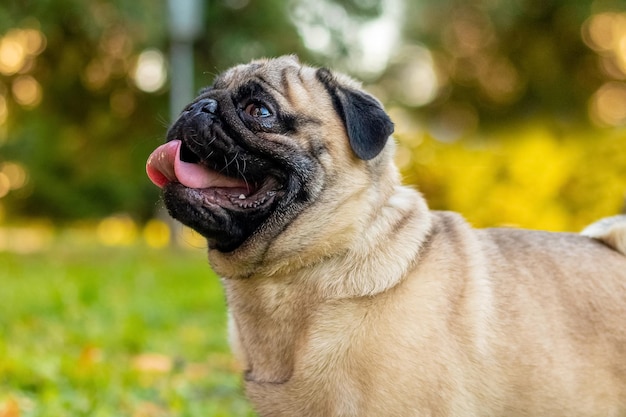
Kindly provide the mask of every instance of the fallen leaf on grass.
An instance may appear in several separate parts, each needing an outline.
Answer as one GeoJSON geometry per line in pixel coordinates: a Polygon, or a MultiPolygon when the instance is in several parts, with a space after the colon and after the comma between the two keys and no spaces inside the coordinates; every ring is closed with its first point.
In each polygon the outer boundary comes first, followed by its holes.
{"type": "Polygon", "coordinates": [[[87,345],[89,346],[84,346],[80,353],[80,355],[78,359],[78,363],[79,367],[84,368],[88,368],[102,361],[103,354],[101,349],[95,346],[87,345]]]}
{"type": "Polygon", "coordinates": [[[167,411],[163,408],[155,403],[149,402],[143,402],[137,406],[132,415],[134,417],[163,417],[167,415],[167,411]]]}
{"type": "Polygon", "coordinates": [[[151,373],[169,373],[173,367],[173,359],[166,355],[155,353],[143,353],[133,358],[132,363],[132,368],[140,372],[151,373]]]}
{"type": "Polygon", "coordinates": [[[0,417],[20,417],[20,409],[19,404],[17,400],[13,398],[10,398],[3,403],[0,403],[0,417]]]}

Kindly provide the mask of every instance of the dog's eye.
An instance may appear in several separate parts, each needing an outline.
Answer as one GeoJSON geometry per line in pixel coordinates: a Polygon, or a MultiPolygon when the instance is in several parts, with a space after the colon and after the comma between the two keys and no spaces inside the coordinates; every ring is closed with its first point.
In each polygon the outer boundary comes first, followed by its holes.
{"type": "Polygon", "coordinates": [[[257,103],[251,103],[246,106],[245,111],[250,116],[257,118],[266,118],[272,116],[271,111],[265,106],[261,104],[257,103]]]}

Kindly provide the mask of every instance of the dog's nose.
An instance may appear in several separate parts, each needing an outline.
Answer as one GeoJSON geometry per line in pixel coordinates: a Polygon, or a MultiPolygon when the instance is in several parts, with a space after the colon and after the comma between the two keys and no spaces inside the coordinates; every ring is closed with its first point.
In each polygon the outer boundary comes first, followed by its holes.
{"type": "Polygon", "coordinates": [[[186,111],[190,112],[194,114],[204,112],[204,113],[215,114],[218,107],[218,103],[216,100],[208,98],[204,98],[192,104],[186,111]]]}

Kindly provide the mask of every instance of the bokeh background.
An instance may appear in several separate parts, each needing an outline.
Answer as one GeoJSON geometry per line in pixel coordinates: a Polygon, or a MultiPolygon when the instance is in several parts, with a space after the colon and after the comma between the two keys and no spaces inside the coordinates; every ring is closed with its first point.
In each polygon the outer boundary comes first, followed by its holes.
{"type": "Polygon", "coordinates": [[[173,233],[159,202],[158,191],[143,173],[147,155],[162,142],[167,126],[189,97],[230,65],[260,57],[296,53],[303,62],[338,69],[361,79],[368,90],[381,99],[396,124],[397,160],[406,182],[422,191],[432,208],[460,211],[474,226],[514,226],[576,232],[594,219],[623,212],[626,193],[626,0],[206,0],[185,13],[192,0],[4,0],[0,5],[0,417],[83,415],[95,416],[244,415],[251,413],[241,395],[236,369],[225,344],[224,307],[219,285],[205,265],[202,240],[184,228],[173,233]]]}
{"type": "MultiPolygon", "coordinates": [[[[618,213],[623,207],[626,171],[623,128],[626,123],[626,5],[620,1],[572,1],[492,0],[486,1],[420,0],[281,1],[221,0],[203,2],[198,22],[186,22],[187,39],[171,26],[166,1],[46,1],[5,1],[0,8],[0,217],[2,224],[29,224],[33,219],[56,226],[120,215],[140,229],[154,216],[158,193],[143,174],[145,158],[162,140],[169,121],[180,108],[172,109],[170,83],[175,77],[171,55],[181,36],[193,44],[194,65],[189,75],[194,91],[212,82],[214,75],[231,65],[257,57],[296,53],[306,62],[337,68],[358,77],[383,102],[397,124],[398,160],[407,181],[418,185],[434,208],[459,210],[478,226],[506,224],[562,230],[576,230],[595,217],[618,213]]],[[[173,2],[175,11],[190,1],[173,2]]]]}

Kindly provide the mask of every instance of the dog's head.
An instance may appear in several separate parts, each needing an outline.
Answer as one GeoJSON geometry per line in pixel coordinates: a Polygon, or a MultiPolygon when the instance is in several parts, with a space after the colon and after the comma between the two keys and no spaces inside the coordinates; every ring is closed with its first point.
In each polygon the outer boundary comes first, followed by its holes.
{"type": "Polygon", "coordinates": [[[233,67],[217,77],[213,85],[201,91],[200,95],[186,107],[168,131],[167,142],[152,153],[147,164],[148,174],[154,183],[163,188],[164,202],[173,217],[206,237],[210,248],[225,253],[234,251],[253,242],[267,242],[279,235],[301,213],[328,192],[326,200],[340,200],[344,191],[337,182],[349,174],[345,167],[357,164],[365,175],[385,146],[394,126],[380,104],[348,77],[299,64],[295,57],[288,56],[275,59],[254,61],[248,64],[233,67]]]}

